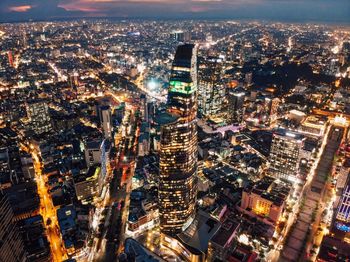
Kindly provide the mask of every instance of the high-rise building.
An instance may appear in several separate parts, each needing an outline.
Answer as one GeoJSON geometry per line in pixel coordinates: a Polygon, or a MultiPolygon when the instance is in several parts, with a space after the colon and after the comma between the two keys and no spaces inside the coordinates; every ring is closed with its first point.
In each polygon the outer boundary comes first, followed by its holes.
{"type": "Polygon", "coordinates": [[[14,63],[12,51],[8,51],[7,56],[8,54],[8,60],[10,67],[14,67],[14,63]]]}
{"type": "Polygon", "coordinates": [[[239,88],[229,88],[227,97],[228,101],[227,116],[227,120],[229,124],[237,123],[241,123],[243,121],[244,111],[244,105],[245,93],[243,89],[239,88]]]}
{"type": "Polygon", "coordinates": [[[4,178],[9,178],[12,184],[17,183],[23,178],[23,174],[19,146],[17,133],[11,129],[6,127],[4,128],[0,128],[0,183],[2,183],[4,178]],[[1,166],[7,162],[9,172],[5,171],[1,171],[3,166],[1,166]]]}
{"type": "Polygon", "coordinates": [[[297,133],[282,129],[280,129],[274,132],[270,154],[270,164],[269,171],[272,176],[276,178],[287,180],[293,182],[298,181],[299,177],[299,167],[300,155],[305,137],[297,133]]]}
{"type": "Polygon", "coordinates": [[[346,185],[342,193],[341,199],[338,205],[337,210],[335,214],[334,224],[334,228],[349,238],[350,234],[350,176],[348,176],[346,185]]]}
{"type": "Polygon", "coordinates": [[[27,34],[26,33],[25,29],[23,29],[22,38],[22,44],[23,48],[26,48],[28,44],[27,34]]]}
{"type": "Polygon", "coordinates": [[[110,165],[110,159],[111,145],[110,140],[106,139],[104,141],[103,139],[101,146],[100,145],[101,159],[101,175],[100,173],[98,184],[102,187],[106,181],[106,177],[107,177],[109,171],[111,170],[110,165]]]}
{"type": "Polygon", "coordinates": [[[142,117],[143,120],[147,122],[149,121],[148,106],[147,99],[146,95],[142,94],[140,97],[140,110],[142,117]]]}
{"type": "Polygon", "coordinates": [[[275,123],[278,117],[278,110],[280,102],[280,99],[278,98],[274,98],[266,97],[265,100],[265,104],[268,116],[268,122],[271,124],[275,123]]]}
{"type": "Polygon", "coordinates": [[[83,201],[90,201],[94,198],[92,197],[98,196],[101,191],[101,186],[98,182],[99,178],[101,175],[101,168],[97,165],[93,166],[91,166],[86,172],[84,171],[78,175],[77,175],[73,178],[77,199],[83,201]]]}
{"type": "Polygon", "coordinates": [[[198,109],[200,114],[206,117],[215,117],[222,112],[223,106],[223,102],[225,95],[225,87],[222,79],[222,72],[223,68],[221,59],[211,57],[206,59],[200,63],[199,68],[198,96],[198,109]]]}
{"type": "Polygon", "coordinates": [[[196,123],[197,105],[197,48],[193,45],[187,44],[178,47],[172,67],[166,112],[161,114],[158,119],[161,126],[160,151],[160,171],[159,192],[160,226],[163,233],[173,235],[180,232],[188,226],[194,218],[197,189],[197,127],[196,123]]]}
{"type": "Polygon", "coordinates": [[[180,31],[174,31],[170,33],[170,38],[176,41],[180,42],[187,43],[191,41],[191,33],[187,31],[186,32],[184,31],[178,30],[180,31]]]}
{"type": "Polygon", "coordinates": [[[100,115],[100,120],[102,128],[104,135],[105,138],[111,138],[112,136],[112,127],[111,114],[111,110],[109,106],[102,106],[99,111],[100,115]]]}
{"type": "Polygon", "coordinates": [[[84,148],[85,160],[88,167],[98,164],[101,164],[101,157],[102,153],[101,146],[103,142],[99,139],[93,139],[95,140],[90,140],[86,142],[85,141],[84,148]]]}
{"type": "Polygon", "coordinates": [[[27,102],[27,114],[30,121],[32,130],[38,135],[45,133],[46,133],[52,130],[51,119],[49,113],[47,102],[43,100],[34,100],[27,102]]]}
{"type": "Polygon", "coordinates": [[[24,248],[22,240],[20,236],[17,228],[14,222],[14,217],[13,212],[9,203],[6,197],[0,193],[0,261],[13,262],[17,262],[26,261],[26,257],[24,248]]]}
{"type": "Polygon", "coordinates": [[[252,72],[248,72],[250,73],[246,73],[245,76],[245,81],[244,81],[246,86],[249,87],[252,85],[253,76],[252,72]]]}

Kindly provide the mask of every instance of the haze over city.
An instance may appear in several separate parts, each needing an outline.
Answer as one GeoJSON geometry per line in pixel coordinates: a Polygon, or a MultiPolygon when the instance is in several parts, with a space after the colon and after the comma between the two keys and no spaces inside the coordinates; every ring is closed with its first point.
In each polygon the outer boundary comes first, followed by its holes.
{"type": "Polygon", "coordinates": [[[202,19],[206,18],[225,19],[261,19],[278,21],[299,22],[313,21],[318,22],[349,23],[350,4],[348,0],[189,0],[104,0],[2,0],[0,3],[0,21],[4,22],[8,21],[41,20],[58,19],[78,17],[109,17],[132,18],[173,18],[202,19]]]}

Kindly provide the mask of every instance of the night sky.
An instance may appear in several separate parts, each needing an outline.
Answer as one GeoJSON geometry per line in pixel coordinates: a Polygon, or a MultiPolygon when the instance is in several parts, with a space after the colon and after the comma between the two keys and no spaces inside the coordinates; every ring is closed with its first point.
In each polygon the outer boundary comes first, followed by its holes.
{"type": "Polygon", "coordinates": [[[307,21],[322,22],[336,22],[350,24],[350,0],[0,0],[0,22],[13,21],[21,21],[30,19],[37,20],[43,20],[67,18],[80,17],[113,17],[136,18],[202,18],[259,19],[292,22],[303,22],[307,21]]]}

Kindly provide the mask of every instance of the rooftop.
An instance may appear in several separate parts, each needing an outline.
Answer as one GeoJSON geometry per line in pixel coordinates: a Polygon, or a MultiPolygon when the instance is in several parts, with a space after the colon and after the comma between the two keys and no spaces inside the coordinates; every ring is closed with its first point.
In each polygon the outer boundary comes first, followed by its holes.
{"type": "Polygon", "coordinates": [[[224,247],[226,247],[229,242],[231,242],[233,236],[236,231],[240,225],[239,223],[230,218],[227,218],[223,223],[219,230],[217,232],[211,240],[211,242],[213,242],[218,245],[224,247]]]}
{"type": "Polygon", "coordinates": [[[166,260],[164,260],[143,246],[135,240],[130,238],[129,238],[125,240],[125,252],[126,256],[127,256],[125,260],[119,258],[119,261],[130,261],[129,259],[135,258],[131,261],[140,262],[155,262],[159,261],[162,262],[166,260]]]}
{"type": "Polygon", "coordinates": [[[83,182],[88,180],[97,179],[98,176],[101,170],[101,168],[97,165],[93,166],[91,166],[87,171],[79,174],[75,176],[74,177],[74,183],[78,183],[83,182]]]}
{"type": "Polygon", "coordinates": [[[220,222],[212,217],[206,212],[200,210],[191,224],[185,231],[177,235],[181,242],[199,251],[204,253],[207,251],[208,247],[209,240],[213,237],[220,227],[220,222]]]}
{"type": "Polygon", "coordinates": [[[291,185],[287,182],[283,182],[274,178],[267,176],[265,176],[265,177],[256,183],[246,188],[245,189],[246,192],[253,193],[272,202],[276,205],[279,206],[283,204],[283,203],[287,198],[291,189],[291,185]]]}
{"type": "Polygon", "coordinates": [[[59,224],[61,231],[62,232],[75,228],[76,224],[75,220],[76,218],[76,211],[73,205],[66,205],[68,206],[61,207],[61,208],[57,210],[57,215],[59,224]]]}
{"type": "Polygon", "coordinates": [[[300,141],[304,139],[304,136],[302,134],[285,129],[278,128],[280,129],[275,130],[274,135],[283,136],[283,137],[295,140],[300,140],[300,141]]]}
{"type": "Polygon", "coordinates": [[[178,119],[178,117],[167,112],[163,112],[159,113],[156,117],[155,121],[160,125],[165,125],[173,123],[178,119]]]}

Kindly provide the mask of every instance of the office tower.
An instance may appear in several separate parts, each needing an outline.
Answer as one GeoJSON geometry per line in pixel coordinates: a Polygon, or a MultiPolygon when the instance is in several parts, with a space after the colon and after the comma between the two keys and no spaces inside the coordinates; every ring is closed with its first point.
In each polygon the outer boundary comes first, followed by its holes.
{"type": "Polygon", "coordinates": [[[7,56],[8,54],[8,60],[10,67],[14,67],[14,64],[12,51],[8,51],[7,56]]]}
{"type": "Polygon", "coordinates": [[[110,160],[111,144],[109,140],[108,139],[104,139],[106,140],[103,140],[100,147],[101,157],[101,173],[99,176],[99,184],[101,187],[105,184],[107,175],[110,170],[110,160]]]}
{"type": "Polygon", "coordinates": [[[344,42],[343,44],[342,51],[343,61],[342,65],[343,65],[350,61],[350,42],[344,42]]]}
{"type": "Polygon", "coordinates": [[[11,168],[10,167],[9,156],[8,149],[5,147],[1,147],[0,150],[0,192],[2,189],[2,185],[5,184],[10,183],[11,168]]]}
{"type": "Polygon", "coordinates": [[[187,44],[179,46],[176,52],[172,67],[167,105],[167,111],[159,116],[159,124],[161,125],[160,152],[160,171],[159,192],[160,226],[163,233],[172,235],[180,232],[188,226],[194,218],[197,189],[197,128],[196,124],[197,104],[197,65],[196,46],[187,44]]]}
{"type": "Polygon", "coordinates": [[[305,139],[302,135],[284,129],[280,129],[274,132],[270,154],[270,163],[269,172],[273,177],[286,180],[293,182],[298,181],[300,153],[305,139]]]}
{"type": "Polygon", "coordinates": [[[0,261],[13,262],[17,262],[26,261],[25,250],[21,238],[14,222],[14,217],[13,212],[9,203],[6,197],[0,193],[0,261]]]}
{"type": "Polygon", "coordinates": [[[14,141],[5,140],[1,139],[3,138],[1,133],[5,128],[0,130],[0,193],[3,188],[6,188],[12,185],[19,183],[19,181],[23,179],[22,167],[20,158],[20,154],[19,149],[17,145],[12,143],[14,141]]]}
{"type": "MultiPolygon", "coordinates": [[[[27,36],[25,31],[23,31],[22,36],[22,44],[23,48],[26,48],[28,44],[28,41],[27,36]]],[[[26,29],[21,29],[24,30],[26,29]]]]}
{"type": "Polygon", "coordinates": [[[147,98],[145,94],[142,94],[140,97],[140,110],[143,120],[147,122],[149,121],[148,108],[147,98]]]}
{"type": "Polygon", "coordinates": [[[224,99],[225,95],[225,87],[222,78],[223,71],[222,63],[221,59],[211,57],[206,59],[201,62],[199,66],[199,70],[198,95],[198,108],[200,115],[207,117],[216,117],[222,112],[224,99]]]}
{"type": "MultiPolygon", "coordinates": [[[[17,133],[10,128],[4,127],[6,128],[0,128],[0,152],[8,151],[7,152],[8,160],[11,176],[10,176],[12,184],[20,182],[18,181],[23,178],[22,166],[18,138],[19,140],[17,133]]],[[[1,177],[3,173],[0,170],[0,181],[3,178],[1,177]]],[[[0,154],[0,159],[3,159],[1,157],[1,152],[0,154]]],[[[0,163],[0,168],[1,170],[1,165],[0,163]]]]}
{"type": "Polygon", "coordinates": [[[99,115],[102,128],[104,135],[105,138],[111,138],[112,136],[112,129],[111,114],[111,110],[109,106],[102,106],[99,111],[100,117],[99,115]]]}
{"type": "Polygon", "coordinates": [[[334,223],[335,228],[349,237],[350,235],[350,177],[348,174],[347,182],[345,188],[344,188],[342,193],[340,202],[339,202],[337,210],[335,214],[335,218],[334,223]]]}
{"type": "Polygon", "coordinates": [[[229,124],[237,123],[241,123],[243,121],[244,111],[244,105],[245,93],[243,89],[239,88],[229,88],[227,97],[228,101],[227,116],[227,120],[229,124]]]}
{"type": "Polygon", "coordinates": [[[280,102],[279,98],[272,98],[266,97],[265,100],[265,104],[268,117],[268,122],[271,124],[275,123],[277,119],[278,115],[278,109],[280,102]]]}
{"type": "Polygon", "coordinates": [[[100,140],[90,140],[85,143],[84,147],[84,151],[85,159],[87,167],[91,167],[97,165],[101,165],[101,174],[99,177],[99,184],[103,184],[110,169],[110,159],[111,145],[110,140],[106,139],[102,141],[100,140]]]}
{"type": "Polygon", "coordinates": [[[38,100],[34,100],[27,102],[27,114],[30,121],[32,130],[38,135],[45,133],[46,133],[52,130],[51,120],[50,118],[48,106],[46,101],[37,99],[38,100]]]}
{"type": "Polygon", "coordinates": [[[80,173],[80,174],[73,177],[74,185],[77,198],[79,201],[88,202],[92,200],[95,196],[98,196],[101,191],[100,188],[99,179],[101,176],[101,168],[97,165],[93,166],[91,166],[86,172],[84,171],[80,173]]]}
{"type": "Polygon", "coordinates": [[[174,31],[170,33],[170,38],[174,40],[175,41],[186,43],[190,42],[191,40],[191,33],[189,32],[185,32],[180,30],[178,31],[174,31]]]}
{"type": "Polygon", "coordinates": [[[84,145],[84,150],[85,160],[88,167],[98,164],[101,164],[101,157],[102,153],[101,146],[103,141],[102,141],[98,139],[96,140],[91,140],[87,141],[84,145]]]}
{"type": "Polygon", "coordinates": [[[248,87],[252,85],[253,76],[252,72],[248,72],[250,73],[246,73],[245,76],[245,83],[247,87],[248,85],[248,87]]]}

